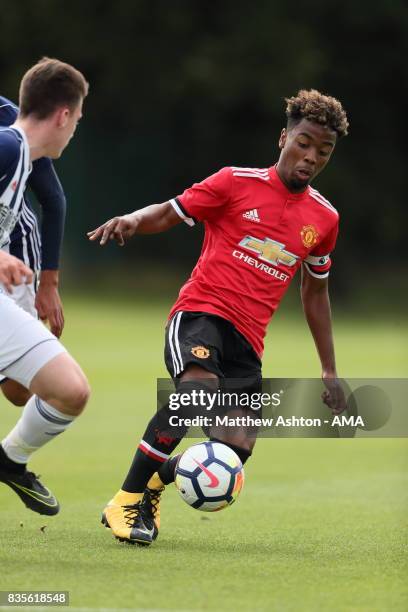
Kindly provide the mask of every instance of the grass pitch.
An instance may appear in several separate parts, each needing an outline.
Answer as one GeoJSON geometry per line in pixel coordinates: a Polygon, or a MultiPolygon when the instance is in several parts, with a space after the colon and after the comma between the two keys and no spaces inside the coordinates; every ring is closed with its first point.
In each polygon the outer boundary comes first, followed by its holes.
{"type": "MultiPolygon", "coordinates": [[[[0,487],[0,590],[70,590],[70,610],[235,610],[300,610],[405,611],[408,607],[406,543],[408,443],[403,439],[260,439],[253,457],[246,467],[246,486],[236,506],[214,515],[194,511],[183,503],[172,486],[165,494],[162,528],[158,541],[146,549],[118,543],[99,523],[100,511],[122,481],[147,419],[154,409],[155,379],[166,375],[162,359],[164,322],[168,309],[159,305],[115,304],[92,299],[67,301],[64,342],[86,370],[94,391],[88,410],[68,433],[41,450],[30,465],[58,495],[62,505],[61,515],[50,520],[28,512],[10,489],[0,487]]],[[[338,369],[344,377],[407,376],[407,327],[397,322],[344,320],[335,318],[338,369]]],[[[304,321],[280,314],[270,328],[264,364],[265,376],[318,376],[318,361],[304,321]]],[[[7,433],[20,412],[1,399],[1,434],[7,433]]]]}

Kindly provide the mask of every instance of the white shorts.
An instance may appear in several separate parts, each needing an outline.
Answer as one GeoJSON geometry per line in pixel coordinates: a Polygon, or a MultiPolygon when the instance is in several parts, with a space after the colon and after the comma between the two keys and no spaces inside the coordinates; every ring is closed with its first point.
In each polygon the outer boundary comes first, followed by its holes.
{"type": "Polygon", "coordinates": [[[0,375],[16,380],[28,389],[34,375],[49,361],[57,355],[67,351],[49,330],[38,320],[15,303],[0,283],[0,375]]]}
{"type": "MultiPolygon", "coordinates": [[[[38,313],[36,309],[35,304],[36,290],[37,280],[35,279],[32,283],[28,284],[24,283],[18,286],[12,287],[12,293],[7,295],[19,306],[24,310],[30,314],[35,318],[38,318],[38,313]]],[[[0,288],[4,288],[0,283],[0,288]]]]}
{"type": "MultiPolygon", "coordinates": [[[[13,300],[17,305],[37,319],[38,319],[38,313],[35,307],[35,301],[37,281],[37,277],[35,276],[31,284],[27,284],[23,283],[23,284],[13,287],[11,293],[7,293],[7,296],[13,300]]],[[[6,377],[0,374],[0,384],[4,381],[6,377]]],[[[5,289],[0,282],[0,289],[5,289]]]]}

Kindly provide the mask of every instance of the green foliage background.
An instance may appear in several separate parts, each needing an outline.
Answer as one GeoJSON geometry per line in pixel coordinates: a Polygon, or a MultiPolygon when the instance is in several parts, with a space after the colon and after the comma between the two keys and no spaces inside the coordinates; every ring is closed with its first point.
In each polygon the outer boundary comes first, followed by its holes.
{"type": "Polygon", "coordinates": [[[65,3],[54,0],[0,0],[2,27],[0,54],[1,93],[16,100],[19,80],[28,66],[44,54],[65,59],[82,69],[92,85],[78,134],[57,166],[68,194],[69,210],[65,247],[65,269],[74,272],[79,263],[93,276],[112,262],[130,270],[139,265],[138,275],[146,276],[151,265],[162,266],[164,276],[176,269],[189,270],[200,250],[201,231],[178,228],[166,235],[139,239],[124,250],[109,248],[103,255],[85,241],[85,232],[111,216],[172,197],[224,165],[272,165],[278,157],[277,139],[284,122],[284,97],[292,95],[301,87],[314,87],[340,98],[348,112],[351,126],[349,138],[339,143],[333,159],[315,185],[340,209],[342,229],[336,253],[332,289],[336,296],[351,303],[361,285],[381,286],[377,300],[389,291],[401,295],[393,297],[392,304],[406,297],[405,151],[407,82],[408,8],[402,0],[354,3],[350,0],[280,2],[273,0],[207,2],[203,0],[168,2],[164,0],[73,1],[65,3]],[[396,278],[400,288],[395,292],[396,278]]]}

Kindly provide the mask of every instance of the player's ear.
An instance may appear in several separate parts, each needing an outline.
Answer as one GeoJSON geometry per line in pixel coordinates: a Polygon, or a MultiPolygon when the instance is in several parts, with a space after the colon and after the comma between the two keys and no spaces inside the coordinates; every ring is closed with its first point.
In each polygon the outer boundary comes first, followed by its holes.
{"type": "Polygon", "coordinates": [[[62,107],[56,110],[56,123],[58,127],[63,128],[67,125],[68,119],[69,119],[70,111],[68,107],[62,107]]]}
{"type": "Polygon", "coordinates": [[[279,142],[279,148],[282,149],[284,148],[286,142],[287,136],[287,132],[286,128],[283,128],[280,135],[279,142]]]}

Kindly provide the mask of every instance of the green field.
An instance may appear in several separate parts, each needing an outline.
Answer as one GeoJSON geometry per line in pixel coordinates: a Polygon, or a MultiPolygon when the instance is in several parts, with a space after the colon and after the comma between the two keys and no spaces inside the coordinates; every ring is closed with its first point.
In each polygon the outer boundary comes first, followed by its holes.
{"type": "MultiPolygon", "coordinates": [[[[210,515],[189,509],[179,498],[173,486],[166,492],[160,538],[148,549],[118,543],[99,523],[100,510],[120,485],[146,421],[155,406],[155,379],[166,375],[162,359],[164,321],[167,307],[106,301],[102,299],[67,300],[64,342],[84,367],[94,390],[88,409],[70,432],[39,452],[30,465],[57,494],[63,507],[60,515],[52,520],[30,513],[7,487],[0,488],[0,589],[70,590],[71,609],[92,610],[275,610],[404,611],[408,610],[407,567],[407,490],[408,444],[406,439],[261,439],[246,469],[246,486],[238,503],[226,511],[210,515]]],[[[343,319],[337,312],[335,325],[339,372],[346,377],[407,377],[407,326],[397,320],[343,319]]],[[[318,376],[318,362],[303,320],[281,313],[269,330],[263,373],[270,376],[318,376]]],[[[1,434],[6,433],[19,413],[1,398],[1,434]]]]}

